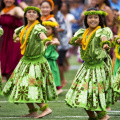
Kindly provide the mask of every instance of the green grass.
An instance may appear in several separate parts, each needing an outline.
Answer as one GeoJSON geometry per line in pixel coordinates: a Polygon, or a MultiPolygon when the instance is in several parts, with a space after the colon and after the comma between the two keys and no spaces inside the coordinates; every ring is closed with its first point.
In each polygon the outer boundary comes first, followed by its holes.
{"type": "MultiPolygon", "coordinates": [[[[59,95],[59,97],[57,101],[49,102],[49,105],[52,110],[53,110],[53,113],[41,119],[46,120],[88,120],[87,114],[85,112],[83,108],[69,108],[69,107],[65,105],[64,101],[66,93],[70,87],[72,83],[74,77],[77,71],[78,70],[71,70],[65,73],[65,77],[67,80],[68,81],[66,86],[63,88],[64,92],[63,93],[59,95]],[[85,116],[83,117],[79,118],[81,117],[79,116],[85,116]],[[77,116],[79,117],[74,117],[77,116]]],[[[34,118],[21,118],[20,116],[24,115],[28,113],[28,109],[26,105],[24,104],[18,104],[18,105],[7,102],[1,102],[3,101],[7,101],[8,99],[2,96],[0,96],[0,104],[2,107],[0,109],[0,120],[34,120],[34,118]],[[13,118],[8,118],[10,117],[15,117],[13,118]],[[19,118],[14,118],[17,117],[19,118]]],[[[108,113],[111,117],[110,120],[120,120],[120,112],[110,112],[108,113]]],[[[120,111],[120,102],[118,102],[113,106],[112,107],[112,111],[120,111]]],[[[70,57],[70,64],[75,65],[80,65],[77,61],[75,56],[74,55],[71,59],[70,57]]]]}

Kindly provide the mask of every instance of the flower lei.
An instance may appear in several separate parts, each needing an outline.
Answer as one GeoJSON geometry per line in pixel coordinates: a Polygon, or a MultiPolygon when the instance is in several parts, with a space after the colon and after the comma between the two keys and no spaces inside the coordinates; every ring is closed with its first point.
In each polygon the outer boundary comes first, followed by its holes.
{"type": "Polygon", "coordinates": [[[119,21],[120,21],[120,16],[116,19],[119,21]]]}
{"type": "Polygon", "coordinates": [[[100,26],[97,27],[92,31],[87,39],[86,38],[89,32],[89,28],[86,29],[83,35],[82,44],[82,49],[85,50],[87,49],[88,45],[89,42],[91,38],[96,31],[102,27],[100,26]]]}
{"type": "Polygon", "coordinates": [[[107,16],[107,13],[101,10],[97,11],[86,11],[85,10],[84,15],[95,15],[93,14],[98,15],[102,15],[107,16]]]}
{"type": "Polygon", "coordinates": [[[42,15],[41,19],[42,21],[46,21],[55,16],[53,15],[49,15],[49,17],[48,15],[45,19],[42,15]]]}
{"type": "Polygon", "coordinates": [[[5,14],[6,13],[13,9],[15,6],[16,5],[12,5],[12,6],[8,8],[6,7],[2,10],[5,14]]]}
{"type": "Polygon", "coordinates": [[[116,43],[115,48],[115,55],[120,61],[119,49],[119,44],[117,42],[118,39],[120,39],[120,37],[117,37],[115,40],[115,45],[116,43]]]}
{"type": "Polygon", "coordinates": [[[56,21],[52,22],[54,21],[44,21],[43,20],[42,25],[47,26],[55,27],[59,25],[56,21]]]}
{"type": "Polygon", "coordinates": [[[39,21],[37,19],[30,27],[27,32],[26,35],[24,43],[22,43],[23,35],[24,35],[26,30],[27,30],[28,26],[28,25],[21,31],[20,36],[20,41],[21,45],[20,50],[21,48],[21,54],[24,55],[26,48],[27,41],[30,34],[30,33],[35,25],[39,24],[39,21]]]}
{"type": "Polygon", "coordinates": [[[49,37],[47,38],[52,40],[54,36],[54,34],[50,34],[52,35],[48,36],[49,37]]]}

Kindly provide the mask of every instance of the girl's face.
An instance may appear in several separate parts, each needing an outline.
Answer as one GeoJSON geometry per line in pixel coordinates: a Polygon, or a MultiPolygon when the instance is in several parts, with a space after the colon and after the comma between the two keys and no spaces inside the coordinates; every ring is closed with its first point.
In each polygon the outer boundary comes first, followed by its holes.
{"type": "Polygon", "coordinates": [[[104,3],[105,0],[96,0],[96,1],[98,5],[104,3]]]}
{"type": "Polygon", "coordinates": [[[15,0],[5,0],[3,1],[6,7],[11,7],[15,2],[15,0]]]}
{"type": "Polygon", "coordinates": [[[27,20],[32,22],[33,21],[34,21],[39,17],[37,11],[33,10],[28,10],[25,17],[27,18],[27,20]]]}
{"type": "Polygon", "coordinates": [[[49,13],[53,10],[52,9],[49,3],[47,2],[43,2],[40,7],[42,15],[43,16],[47,16],[51,14],[49,13]]]}
{"type": "Polygon", "coordinates": [[[68,12],[67,9],[67,5],[64,3],[62,3],[61,10],[61,12],[65,13],[63,12],[68,12]]]}
{"type": "Polygon", "coordinates": [[[53,30],[51,26],[45,26],[45,27],[47,30],[47,36],[48,38],[51,34],[52,36],[53,30]]]}
{"type": "Polygon", "coordinates": [[[99,25],[99,16],[97,15],[88,15],[87,18],[87,23],[89,27],[94,29],[95,28],[99,25]]]}

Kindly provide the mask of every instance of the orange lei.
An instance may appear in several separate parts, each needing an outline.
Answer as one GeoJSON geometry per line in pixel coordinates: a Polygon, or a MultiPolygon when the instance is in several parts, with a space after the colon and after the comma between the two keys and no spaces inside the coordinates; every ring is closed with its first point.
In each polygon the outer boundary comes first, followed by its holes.
{"type": "Polygon", "coordinates": [[[101,28],[101,26],[96,27],[93,31],[92,31],[87,39],[86,38],[89,32],[89,28],[86,29],[83,35],[82,44],[82,49],[85,50],[86,50],[90,40],[93,35],[97,30],[101,28]]]}
{"type": "Polygon", "coordinates": [[[39,21],[37,19],[30,27],[27,32],[26,35],[24,43],[22,43],[23,35],[24,35],[26,30],[27,30],[28,26],[28,25],[21,31],[20,36],[20,41],[21,45],[20,50],[21,48],[21,54],[24,55],[26,48],[27,41],[30,34],[30,33],[35,25],[39,23],[39,21]]]}
{"type": "Polygon", "coordinates": [[[49,16],[45,18],[44,19],[42,15],[41,19],[42,21],[46,21],[55,16],[53,15],[49,15],[49,16]]]}
{"type": "Polygon", "coordinates": [[[12,5],[12,6],[8,8],[6,7],[2,10],[5,14],[6,13],[13,9],[15,6],[16,5],[12,5]]]}
{"type": "Polygon", "coordinates": [[[104,2],[100,8],[100,10],[104,10],[104,8],[106,5],[104,2]]]}

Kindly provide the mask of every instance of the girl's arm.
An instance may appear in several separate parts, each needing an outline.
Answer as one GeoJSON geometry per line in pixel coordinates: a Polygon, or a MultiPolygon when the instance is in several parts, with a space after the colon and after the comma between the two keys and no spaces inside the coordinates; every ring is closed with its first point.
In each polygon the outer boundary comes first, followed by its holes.
{"type": "Polygon", "coordinates": [[[51,45],[58,45],[56,46],[60,45],[60,43],[57,38],[53,38],[53,39],[54,40],[50,41],[51,45]]]}
{"type": "Polygon", "coordinates": [[[15,10],[15,16],[19,18],[22,18],[24,16],[24,12],[20,7],[16,7],[15,10]]]}
{"type": "MultiPolygon", "coordinates": [[[[110,49],[110,46],[106,43],[107,44],[103,44],[103,48],[104,50],[109,49],[110,49]]],[[[106,37],[104,35],[101,39],[102,42],[108,41],[106,37]]]]}
{"type": "Polygon", "coordinates": [[[16,43],[20,42],[20,40],[19,36],[15,33],[13,35],[14,42],[16,43]]]}

